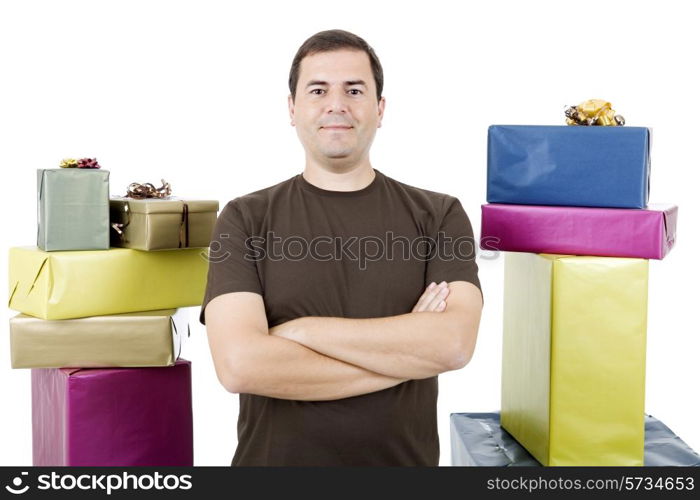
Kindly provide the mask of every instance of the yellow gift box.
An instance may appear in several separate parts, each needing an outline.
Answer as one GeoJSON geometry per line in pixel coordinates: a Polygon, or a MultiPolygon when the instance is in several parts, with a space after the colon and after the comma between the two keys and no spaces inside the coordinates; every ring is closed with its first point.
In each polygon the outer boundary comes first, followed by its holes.
{"type": "Polygon", "coordinates": [[[543,465],[558,466],[642,466],[644,450],[644,399],[648,274],[648,261],[642,259],[535,254],[507,252],[505,262],[504,318],[501,425],[543,465]]]}
{"type": "Polygon", "coordinates": [[[11,368],[49,368],[72,367],[90,368],[105,367],[153,367],[173,365],[179,355],[182,335],[187,328],[183,317],[178,322],[173,318],[178,312],[174,309],[59,320],[44,320],[23,314],[19,314],[10,319],[11,368]]]}
{"type": "Polygon", "coordinates": [[[208,266],[207,249],[198,248],[167,250],[152,252],[121,248],[112,248],[108,250],[44,252],[36,247],[13,247],[9,253],[9,295],[8,307],[25,314],[43,319],[66,319],[201,305],[206,284],[208,266]]]}

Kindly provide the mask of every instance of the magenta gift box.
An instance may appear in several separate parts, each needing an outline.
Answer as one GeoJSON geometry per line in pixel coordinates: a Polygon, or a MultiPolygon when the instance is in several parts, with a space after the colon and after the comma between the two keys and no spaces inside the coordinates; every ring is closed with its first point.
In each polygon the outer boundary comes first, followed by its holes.
{"type": "Polygon", "coordinates": [[[558,206],[495,204],[484,204],[482,208],[481,233],[480,247],[485,250],[495,250],[520,252],[662,259],[674,245],[678,207],[673,205],[650,205],[645,209],[599,208],[558,206]]]}
{"type": "Polygon", "coordinates": [[[56,369],[32,369],[33,466],[193,466],[193,433],[190,361],[178,360],[175,365],[166,367],[99,369],[64,368],[56,369]]]}

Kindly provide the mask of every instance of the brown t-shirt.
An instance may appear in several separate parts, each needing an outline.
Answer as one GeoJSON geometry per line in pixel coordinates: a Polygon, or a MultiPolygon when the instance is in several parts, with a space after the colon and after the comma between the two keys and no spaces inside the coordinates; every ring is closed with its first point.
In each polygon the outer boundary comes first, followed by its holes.
{"type": "MultiPolygon", "coordinates": [[[[263,295],[269,327],[303,316],[362,318],[384,317],[409,313],[429,282],[465,280],[480,288],[472,227],[463,207],[455,197],[406,185],[375,170],[375,179],[363,189],[346,192],[324,190],[310,183],[300,174],[278,184],[231,200],[221,211],[213,233],[207,286],[200,319],[204,324],[204,309],[210,300],[224,293],[246,291],[263,295]]],[[[438,387],[437,376],[408,382],[369,394],[329,401],[295,401],[241,393],[237,448],[231,465],[382,465],[387,466],[438,465],[439,445],[436,420],[438,387]]]]}

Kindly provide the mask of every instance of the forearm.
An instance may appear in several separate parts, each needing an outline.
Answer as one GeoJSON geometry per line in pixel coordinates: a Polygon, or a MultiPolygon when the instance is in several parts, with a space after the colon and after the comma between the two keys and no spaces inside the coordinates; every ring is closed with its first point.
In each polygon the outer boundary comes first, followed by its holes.
{"type": "Polygon", "coordinates": [[[302,400],[331,400],[360,395],[392,387],[407,379],[387,376],[323,355],[293,341],[269,335],[253,339],[231,356],[229,363],[229,369],[232,376],[233,392],[248,393],[283,399],[302,400]]]}
{"type": "Polygon", "coordinates": [[[424,312],[378,318],[358,319],[327,317],[302,317],[283,325],[282,335],[322,354],[387,376],[414,379],[427,378],[465,365],[471,355],[469,348],[469,336],[457,330],[455,320],[447,312],[424,312]]]}

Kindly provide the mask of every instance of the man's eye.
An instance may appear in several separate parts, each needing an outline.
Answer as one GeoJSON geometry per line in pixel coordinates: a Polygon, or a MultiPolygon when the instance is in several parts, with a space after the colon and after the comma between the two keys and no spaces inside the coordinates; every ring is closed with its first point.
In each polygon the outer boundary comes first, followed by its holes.
{"type": "Polygon", "coordinates": [[[321,95],[321,94],[323,91],[323,89],[312,89],[310,92],[313,94],[317,95],[321,95]]]}
{"type": "Polygon", "coordinates": [[[363,92],[359,89],[350,89],[349,92],[353,94],[351,95],[361,95],[362,93],[363,92]]]}

